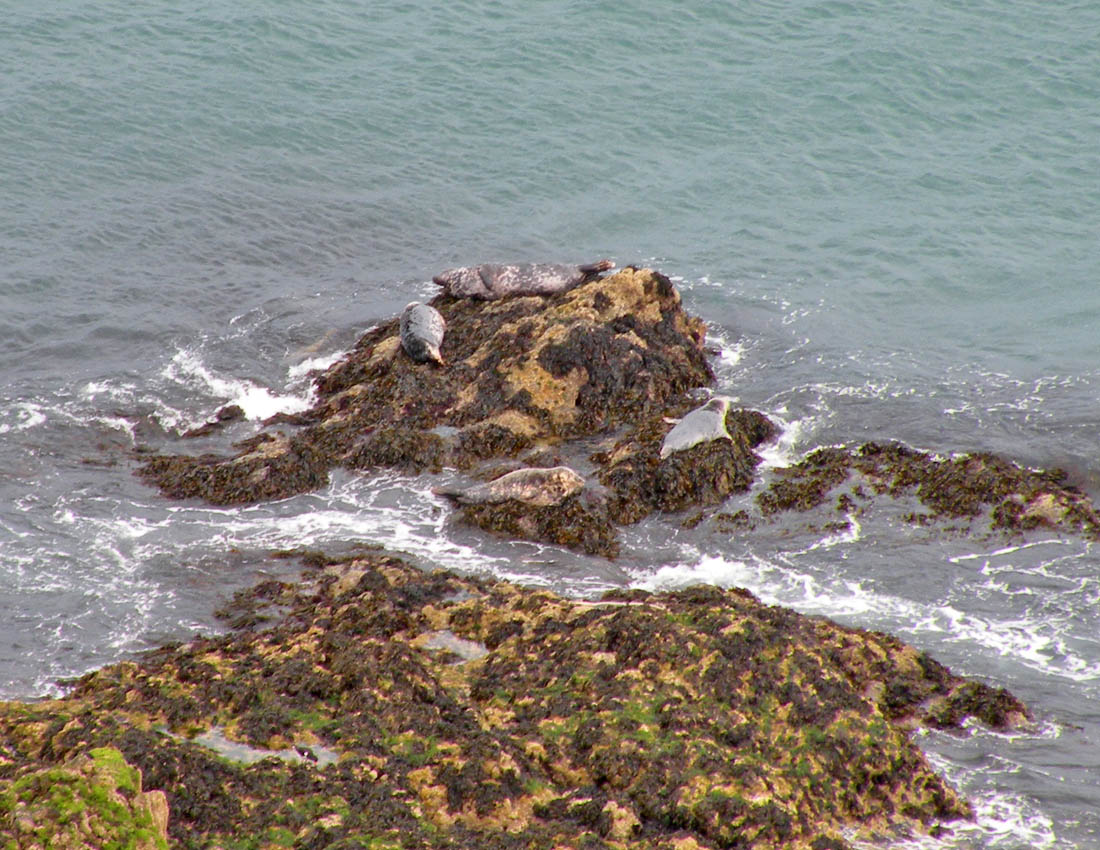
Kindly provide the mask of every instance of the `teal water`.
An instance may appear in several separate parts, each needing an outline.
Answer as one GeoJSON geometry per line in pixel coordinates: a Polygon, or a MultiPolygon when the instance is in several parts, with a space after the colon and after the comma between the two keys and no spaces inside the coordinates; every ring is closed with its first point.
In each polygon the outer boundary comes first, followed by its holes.
{"type": "Polygon", "coordinates": [[[230,587],[274,569],[261,553],[304,538],[327,546],[362,537],[401,547],[428,563],[459,568],[487,559],[497,572],[583,594],[611,584],[696,580],[739,583],[783,604],[898,633],[961,671],[1009,686],[1036,707],[1041,730],[1017,739],[929,740],[928,747],[979,805],[979,827],[959,832],[944,846],[1100,848],[1100,555],[1068,539],[1018,547],[923,540],[893,526],[792,551],[778,540],[763,548],[688,535],[672,521],[633,530],[622,564],[488,542],[447,525],[424,481],[339,479],[322,495],[231,512],[167,504],[132,479],[128,453],[135,444],[165,444],[230,400],[243,404],[253,420],[307,403],[307,368],[339,354],[368,326],[432,291],[430,275],[451,266],[491,260],[648,263],[674,277],[689,309],[709,320],[720,389],[785,421],[790,456],[833,442],[876,437],[944,451],[992,449],[1027,463],[1064,466],[1083,488],[1100,495],[1097,328],[1100,323],[1100,6],[1095,2],[826,2],[697,4],[528,2],[380,3],[40,3],[8,0],[0,30],[0,697],[52,693],[54,680],[198,628],[214,628],[211,612],[230,587]]]}

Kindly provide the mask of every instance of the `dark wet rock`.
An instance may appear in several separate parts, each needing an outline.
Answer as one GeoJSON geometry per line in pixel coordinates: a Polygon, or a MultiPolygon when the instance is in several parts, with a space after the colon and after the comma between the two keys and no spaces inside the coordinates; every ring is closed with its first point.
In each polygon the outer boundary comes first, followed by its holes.
{"type": "Polygon", "coordinates": [[[615,525],[605,500],[579,494],[570,497],[560,504],[552,506],[538,506],[511,499],[499,503],[473,504],[462,507],[460,517],[467,523],[501,536],[552,543],[590,554],[614,558],[619,554],[619,544],[615,525]]]}
{"type": "Polygon", "coordinates": [[[1017,725],[1021,716],[1022,706],[1006,689],[992,687],[982,683],[970,682],[957,688],[946,698],[928,710],[923,717],[924,723],[941,728],[957,728],[966,717],[974,717],[990,728],[1003,731],[1017,725]]]}
{"type": "Polygon", "coordinates": [[[345,456],[345,464],[352,469],[365,470],[381,467],[390,467],[413,473],[421,471],[441,472],[451,459],[451,452],[446,439],[431,431],[419,430],[400,426],[381,426],[372,431],[345,456]]]}
{"type": "Polygon", "coordinates": [[[262,499],[279,499],[298,492],[306,492],[327,485],[329,467],[322,453],[303,441],[281,435],[263,434],[251,441],[241,454],[229,460],[210,454],[198,456],[157,456],[147,459],[138,473],[145,479],[156,483],[165,495],[175,498],[197,498],[218,505],[243,504],[262,499]]]}
{"type": "Polygon", "coordinates": [[[844,449],[830,447],[816,450],[797,465],[777,469],[773,481],[766,491],[758,495],[757,500],[762,512],[767,516],[782,510],[807,510],[824,503],[830,491],[848,478],[851,465],[850,453],[844,449]]]}
{"type": "Polygon", "coordinates": [[[188,430],[181,435],[185,438],[192,438],[204,436],[214,433],[232,422],[239,421],[245,419],[245,412],[239,405],[234,404],[224,406],[217,411],[213,420],[188,430]]]}
{"type": "Polygon", "coordinates": [[[276,602],[286,610],[266,631],[239,630],[148,653],[138,661],[113,665],[78,679],[68,697],[29,704],[0,703],[0,799],[5,800],[0,835],[15,842],[23,821],[9,816],[22,789],[110,746],[143,775],[144,792],[163,792],[171,812],[167,829],[172,846],[396,846],[430,848],[676,847],[847,848],[843,835],[870,838],[936,830],[941,822],[970,816],[970,808],[930,766],[909,735],[914,723],[958,727],[967,716],[1002,727],[1019,721],[1027,712],[1012,696],[963,679],[894,638],[763,605],[747,591],[697,587],[671,593],[615,592],[594,603],[567,599],[546,592],[418,570],[381,552],[332,561],[316,553],[301,585],[266,583],[255,588],[257,610],[276,602]]]}

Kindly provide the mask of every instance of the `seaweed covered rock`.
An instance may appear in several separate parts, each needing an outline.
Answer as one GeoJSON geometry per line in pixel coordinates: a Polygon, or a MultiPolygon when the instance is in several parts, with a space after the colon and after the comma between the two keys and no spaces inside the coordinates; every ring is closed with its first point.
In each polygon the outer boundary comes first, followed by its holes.
{"type": "Polygon", "coordinates": [[[39,777],[113,747],[144,774],[145,787],[163,791],[170,807],[169,838],[180,846],[577,847],[844,848],[844,836],[918,833],[971,814],[969,807],[932,769],[908,735],[913,723],[957,726],[969,715],[999,725],[1015,724],[1027,711],[1010,695],[970,683],[895,639],[764,605],[746,591],[697,587],[661,595],[621,590],[595,602],[564,599],[548,592],[421,571],[383,552],[334,560],[315,554],[303,584],[266,583],[234,600],[233,613],[246,624],[275,609],[285,612],[261,631],[246,628],[153,652],[82,677],[67,697],[26,705],[0,703],[0,793],[10,816],[19,795],[39,777]]]}
{"type": "Polygon", "coordinates": [[[436,494],[446,496],[462,507],[460,517],[467,523],[499,535],[552,543],[588,553],[615,558],[619,550],[615,527],[602,494],[587,489],[585,479],[569,466],[556,465],[548,467],[530,466],[507,472],[485,483],[462,488],[443,488],[434,490],[436,494]]]}
{"type": "Polygon", "coordinates": [[[599,480],[614,493],[612,511],[623,523],[636,522],[654,511],[677,511],[694,506],[718,505],[733,493],[747,491],[753,482],[755,469],[761,460],[753,450],[776,435],[777,427],[764,414],[749,410],[730,410],[726,415],[726,428],[730,437],[703,442],[661,458],[661,441],[670,426],[662,417],[650,417],[609,451],[592,458],[604,465],[599,480]]]}
{"type": "Polygon", "coordinates": [[[501,536],[552,543],[589,554],[615,558],[619,553],[619,544],[614,522],[606,500],[587,494],[577,494],[554,506],[534,505],[515,500],[498,503],[473,504],[462,507],[461,517],[465,522],[501,536]]]}
{"type": "Polygon", "coordinates": [[[1064,472],[1028,469],[991,453],[959,454],[946,457],[916,450],[896,442],[882,443],[869,442],[856,448],[826,447],[814,451],[796,465],[776,470],[775,478],[756,499],[765,516],[785,510],[809,510],[823,505],[844,483],[850,486],[836,497],[836,510],[847,511],[871,499],[871,494],[891,497],[914,496],[927,511],[909,516],[915,523],[944,518],[972,520],[989,511],[990,528],[1017,532],[1038,528],[1048,528],[1100,538],[1100,517],[1088,496],[1064,483],[1064,472]]]}
{"type": "Polygon", "coordinates": [[[442,351],[449,366],[415,362],[401,351],[397,318],[365,333],[352,352],[316,379],[318,401],[312,409],[282,422],[299,426],[292,434],[265,432],[246,444],[236,457],[157,456],[145,461],[138,473],[169,495],[229,504],[288,496],[322,486],[331,467],[394,466],[413,471],[451,466],[464,469],[485,458],[513,455],[536,444],[585,436],[658,412],[693,388],[705,386],[714,378],[703,353],[703,322],[686,314],[669,279],[653,270],[630,267],[552,297],[518,297],[488,302],[439,296],[431,303],[446,319],[447,332],[442,351]]]}
{"type": "Polygon", "coordinates": [[[46,766],[25,772],[14,782],[7,783],[0,795],[0,833],[4,846],[24,850],[52,848],[59,850],[80,850],[91,847],[125,847],[134,850],[167,850],[168,809],[165,794],[160,791],[143,792],[141,772],[126,763],[119,751],[111,747],[93,749],[63,764],[46,766]]]}

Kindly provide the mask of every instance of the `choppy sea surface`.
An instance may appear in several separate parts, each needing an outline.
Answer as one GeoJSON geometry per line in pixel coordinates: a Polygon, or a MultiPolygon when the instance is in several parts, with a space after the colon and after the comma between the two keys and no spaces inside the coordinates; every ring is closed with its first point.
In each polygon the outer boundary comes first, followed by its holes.
{"type": "Polygon", "coordinates": [[[662,589],[700,581],[747,587],[766,601],[899,635],[960,672],[1012,690],[1035,710],[1035,727],[1012,735],[921,733],[925,752],[974,801],[979,817],[926,848],[1100,848],[1100,550],[1084,540],[1048,535],[1023,540],[914,527],[880,511],[828,536],[781,527],[746,538],[680,527],[681,516],[654,518],[624,532],[624,555],[615,563],[550,547],[493,540],[454,525],[427,477],[337,475],[322,492],[231,510],[165,499],[133,477],[135,446],[186,450],[178,435],[233,402],[248,413],[223,439],[244,437],[264,417],[310,404],[309,370],[331,363],[366,329],[433,291],[430,276],[445,267],[488,261],[590,261],[603,256],[662,269],[709,325],[719,390],[782,421],[785,432],[767,462],[785,464],[822,445],[885,438],[940,452],[993,450],[1030,466],[1061,466],[1083,490],[1100,497],[1100,62],[1100,6],[1095,2],[779,2],[690,4],[497,0],[481,3],[372,2],[8,3],[0,28],[0,699],[59,694],[58,680],[218,625],[212,613],[234,589],[294,571],[272,549],[382,543],[426,566],[474,570],[583,595],[623,584],[662,589]]]}

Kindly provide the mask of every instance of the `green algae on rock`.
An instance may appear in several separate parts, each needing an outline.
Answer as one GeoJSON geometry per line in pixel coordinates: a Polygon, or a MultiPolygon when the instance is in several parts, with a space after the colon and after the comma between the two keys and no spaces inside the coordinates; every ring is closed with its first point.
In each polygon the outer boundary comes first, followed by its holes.
{"type": "Polygon", "coordinates": [[[908,735],[912,724],[957,726],[969,715],[1001,727],[1018,722],[1027,712],[1011,695],[966,681],[894,638],[763,605],[746,591],[698,587],[671,593],[615,592],[594,603],[562,598],[548,592],[418,570],[394,557],[379,553],[331,560],[315,553],[303,584],[266,583],[231,606],[246,622],[248,608],[286,612],[263,630],[245,629],[165,648],[80,678],[67,697],[30,704],[0,704],[0,792],[8,800],[33,777],[112,746],[143,773],[146,788],[163,790],[171,810],[167,834],[175,847],[354,846],[545,848],[564,847],[843,848],[842,834],[918,833],[971,814],[968,806],[932,769],[908,735]],[[273,752],[273,758],[236,761],[203,743],[213,729],[222,739],[273,752]],[[279,757],[290,749],[305,756],[301,762],[279,757]]]}
{"type": "Polygon", "coordinates": [[[376,466],[396,466],[412,472],[449,466],[465,469],[489,457],[512,456],[536,444],[592,435],[606,428],[664,410],[667,404],[691,389],[706,386],[714,379],[703,352],[704,325],[681,309],[679,294],[666,277],[651,270],[631,268],[550,297],[520,297],[488,302],[438,297],[431,302],[446,319],[448,331],[443,347],[448,368],[417,363],[401,353],[396,318],[369,331],[346,357],[316,378],[318,401],[311,410],[290,419],[299,426],[291,435],[265,432],[244,443],[237,457],[158,456],[145,460],[138,474],[175,498],[199,498],[218,504],[235,504],[288,496],[324,486],[329,469],[340,465],[364,470],[376,466]],[[457,432],[449,439],[429,432],[442,428],[457,432]]]}
{"type": "Polygon", "coordinates": [[[169,811],[164,793],[158,790],[143,792],[141,772],[126,763],[121,753],[111,746],[92,749],[63,764],[45,766],[24,772],[15,780],[4,784],[0,797],[0,838],[5,848],[75,850],[93,847],[126,850],[166,850],[169,811]]]}

